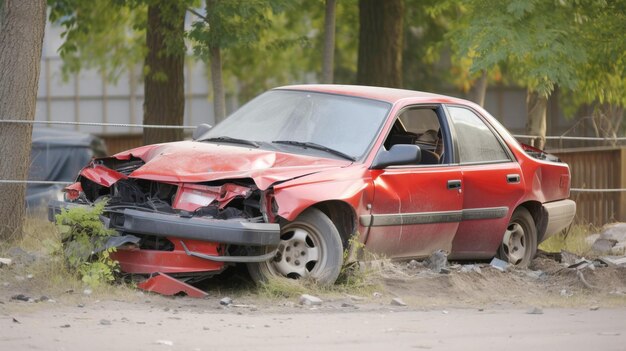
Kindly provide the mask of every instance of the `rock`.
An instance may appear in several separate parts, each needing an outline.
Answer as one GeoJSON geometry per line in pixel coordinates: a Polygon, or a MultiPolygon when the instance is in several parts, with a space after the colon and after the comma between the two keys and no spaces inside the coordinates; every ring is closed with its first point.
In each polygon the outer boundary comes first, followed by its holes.
{"type": "Polygon", "coordinates": [[[563,289],[560,291],[560,295],[564,297],[570,297],[574,295],[573,292],[570,292],[565,289],[563,289]]]}
{"type": "Polygon", "coordinates": [[[410,269],[416,269],[422,267],[423,267],[423,265],[422,263],[415,260],[410,260],[407,264],[407,268],[410,269]]]}
{"type": "Polygon", "coordinates": [[[106,319],[101,319],[99,323],[101,325],[111,325],[111,321],[110,321],[106,319]]]}
{"type": "Polygon", "coordinates": [[[227,306],[231,305],[233,302],[233,300],[229,297],[225,297],[220,300],[220,305],[227,306]]]}
{"type": "Polygon", "coordinates": [[[626,241],[622,242],[618,242],[611,250],[611,254],[616,255],[626,255],[626,241]]]}
{"type": "Polygon", "coordinates": [[[12,263],[12,259],[8,258],[0,258],[0,267],[6,266],[10,266],[12,263]]]}
{"type": "Polygon", "coordinates": [[[12,300],[14,300],[28,302],[33,299],[23,294],[19,294],[11,297],[12,300]]]}
{"type": "Polygon", "coordinates": [[[592,306],[590,308],[591,311],[595,311],[599,310],[600,307],[596,305],[592,306]]]}
{"type": "Polygon", "coordinates": [[[525,313],[528,314],[537,314],[535,315],[543,314],[543,310],[540,308],[536,307],[532,307],[525,313]]]}
{"type": "Polygon", "coordinates": [[[70,324],[63,324],[65,325],[61,325],[60,328],[70,328],[70,324]]]}
{"type": "Polygon", "coordinates": [[[473,272],[480,274],[482,273],[482,269],[478,265],[474,264],[470,264],[466,265],[462,265],[460,271],[460,272],[464,273],[468,273],[473,272]]]}
{"type": "Polygon", "coordinates": [[[344,302],[344,303],[341,304],[341,307],[344,308],[353,308],[357,309],[358,307],[353,304],[344,302]]]}
{"type": "Polygon", "coordinates": [[[48,296],[44,295],[42,295],[38,300],[38,301],[43,302],[50,300],[50,298],[48,296]]]}
{"type": "Polygon", "coordinates": [[[306,294],[304,294],[300,296],[299,301],[300,305],[314,306],[315,305],[321,305],[323,301],[319,298],[318,297],[306,294]]]}
{"type": "Polygon", "coordinates": [[[626,242],[626,223],[617,223],[609,226],[606,226],[600,236],[605,239],[611,239],[615,240],[619,242],[626,242]]]}
{"type": "Polygon", "coordinates": [[[592,246],[592,250],[594,250],[594,251],[602,254],[609,253],[614,246],[618,243],[618,241],[614,239],[609,239],[601,238],[597,240],[596,240],[592,246]]]}
{"type": "Polygon", "coordinates": [[[400,306],[407,306],[407,305],[402,299],[398,298],[393,298],[391,301],[391,305],[400,306]]]}
{"type": "Polygon", "coordinates": [[[156,340],[155,343],[161,345],[169,346],[173,346],[175,344],[172,341],[168,340],[156,340]]]}
{"type": "Polygon", "coordinates": [[[21,322],[15,318],[13,317],[12,319],[13,323],[21,324],[21,322]]]}
{"type": "Polygon", "coordinates": [[[590,234],[592,235],[588,235],[585,239],[585,241],[589,246],[594,245],[592,244],[602,236],[599,234],[590,234]]]}
{"type": "Polygon", "coordinates": [[[449,311],[445,310],[442,310],[442,314],[449,314],[449,311]]]}
{"type": "Polygon", "coordinates": [[[84,289],[83,294],[88,296],[92,294],[93,292],[93,290],[88,288],[86,289],[84,289]]]}
{"type": "Polygon", "coordinates": [[[508,264],[507,262],[494,257],[490,263],[490,266],[494,268],[503,272],[506,272],[509,266],[509,262],[508,264]]]}
{"type": "Polygon", "coordinates": [[[382,297],[382,294],[378,292],[375,292],[371,295],[375,298],[379,298],[382,297]]]}
{"type": "Polygon", "coordinates": [[[432,271],[436,273],[441,273],[442,270],[447,267],[448,262],[447,261],[447,253],[443,250],[437,250],[432,253],[430,257],[426,261],[426,267],[432,271]]]}
{"type": "Polygon", "coordinates": [[[82,308],[86,307],[85,306],[83,303],[79,303],[77,306],[77,307],[82,308]]]}

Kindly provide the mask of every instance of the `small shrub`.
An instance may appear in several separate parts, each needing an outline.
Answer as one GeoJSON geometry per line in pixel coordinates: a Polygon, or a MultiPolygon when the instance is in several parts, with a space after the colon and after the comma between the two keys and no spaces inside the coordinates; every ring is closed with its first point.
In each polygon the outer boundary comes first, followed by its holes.
{"type": "Polygon", "coordinates": [[[117,262],[110,257],[111,252],[115,252],[115,248],[104,248],[109,236],[115,235],[115,231],[106,229],[100,219],[105,203],[102,202],[89,209],[77,207],[65,210],[55,218],[61,237],[61,244],[53,247],[53,251],[62,256],[72,272],[77,273],[82,281],[91,287],[110,282],[114,280],[114,273],[119,271],[117,262]]]}

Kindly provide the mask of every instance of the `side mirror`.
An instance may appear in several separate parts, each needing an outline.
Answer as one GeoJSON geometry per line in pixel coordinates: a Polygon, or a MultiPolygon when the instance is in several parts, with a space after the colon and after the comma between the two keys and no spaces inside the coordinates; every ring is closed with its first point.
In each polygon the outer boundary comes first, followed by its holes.
{"type": "Polygon", "coordinates": [[[421,150],[419,146],[411,144],[395,144],[388,150],[381,149],[374,160],[371,167],[373,169],[383,169],[389,166],[409,164],[418,164],[421,160],[421,150]]]}
{"type": "Polygon", "coordinates": [[[197,140],[199,138],[213,127],[207,124],[199,124],[193,132],[192,137],[193,140],[197,140]]]}

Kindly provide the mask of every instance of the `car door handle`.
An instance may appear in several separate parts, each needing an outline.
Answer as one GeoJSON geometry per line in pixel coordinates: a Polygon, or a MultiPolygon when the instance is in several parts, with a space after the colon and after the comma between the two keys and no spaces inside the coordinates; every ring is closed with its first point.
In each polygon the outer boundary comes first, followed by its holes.
{"type": "Polygon", "coordinates": [[[519,174],[509,174],[506,176],[507,182],[508,183],[520,183],[520,179],[521,179],[519,174]]]}
{"type": "Polygon", "coordinates": [[[451,190],[454,189],[460,189],[461,187],[461,180],[448,180],[447,183],[447,189],[451,190]]]}

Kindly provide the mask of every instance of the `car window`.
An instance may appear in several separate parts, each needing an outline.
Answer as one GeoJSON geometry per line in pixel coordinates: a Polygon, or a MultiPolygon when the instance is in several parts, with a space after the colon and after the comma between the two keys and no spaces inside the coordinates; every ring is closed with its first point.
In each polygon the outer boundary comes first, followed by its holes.
{"type": "MultiPolygon", "coordinates": [[[[389,103],[361,98],[305,91],[274,90],[262,94],[241,108],[200,138],[200,140],[213,137],[228,137],[268,143],[279,140],[316,143],[339,151],[357,159],[363,157],[377,136],[391,106],[389,103]]],[[[305,151],[300,149],[292,150],[305,151]]]]}
{"type": "Polygon", "coordinates": [[[442,162],[444,150],[440,124],[437,112],[433,108],[418,107],[403,110],[398,117],[383,146],[388,150],[394,145],[399,144],[412,144],[420,146],[422,158],[419,164],[438,164],[442,162]]]}
{"type": "Polygon", "coordinates": [[[465,108],[449,106],[448,110],[454,126],[457,138],[460,162],[465,163],[500,162],[505,162],[511,160],[502,145],[489,127],[484,122],[481,118],[472,111],[465,108]]]}

